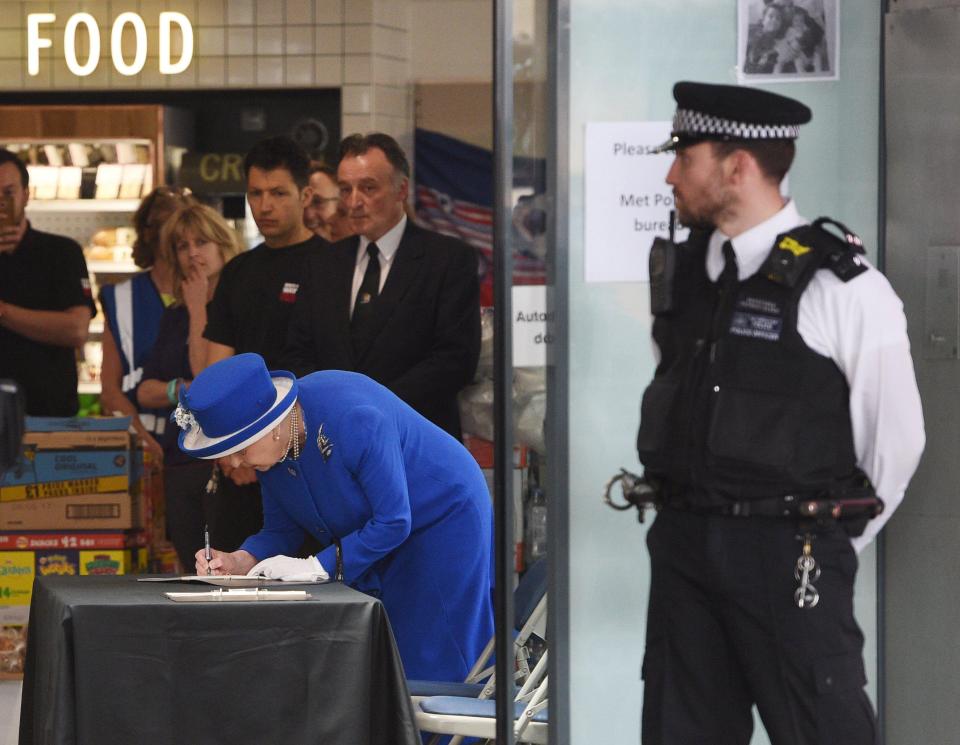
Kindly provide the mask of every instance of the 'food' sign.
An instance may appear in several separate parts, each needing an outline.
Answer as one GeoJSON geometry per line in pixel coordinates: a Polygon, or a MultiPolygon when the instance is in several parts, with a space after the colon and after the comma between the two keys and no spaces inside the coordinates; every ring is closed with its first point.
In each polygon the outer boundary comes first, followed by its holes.
{"type": "MultiPolygon", "coordinates": [[[[67,67],[75,76],[84,77],[94,73],[100,61],[101,39],[99,27],[95,18],[87,12],[78,12],[69,17],[65,25],[63,37],[63,53],[67,67]],[[77,34],[82,25],[90,43],[84,60],[78,59],[77,34]]],[[[112,26],[110,37],[112,63],[117,72],[126,76],[136,75],[145,67],[148,51],[147,28],[141,16],[133,12],[124,12],[117,16],[112,26]],[[127,26],[132,29],[135,39],[133,60],[129,61],[124,57],[122,46],[123,33],[127,26]]],[[[185,71],[193,60],[194,38],[192,25],[186,16],[178,12],[160,12],[159,17],[159,73],[172,76],[185,71]],[[175,25],[182,37],[180,59],[172,61],[171,36],[175,25]]],[[[27,15],[27,64],[29,76],[37,76],[40,70],[40,50],[53,47],[52,39],[43,35],[43,26],[55,23],[57,16],[53,13],[32,13],[27,15]]]]}

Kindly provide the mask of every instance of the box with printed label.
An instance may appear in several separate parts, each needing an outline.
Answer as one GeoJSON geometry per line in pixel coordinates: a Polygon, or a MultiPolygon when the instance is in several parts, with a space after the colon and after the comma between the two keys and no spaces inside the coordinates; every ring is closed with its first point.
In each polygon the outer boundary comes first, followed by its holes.
{"type": "Polygon", "coordinates": [[[128,417],[108,418],[66,418],[26,417],[26,429],[17,461],[0,479],[0,503],[87,494],[130,491],[133,478],[128,417]]]}
{"type": "Polygon", "coordinates": [[[69,530],[87,530],[96,529],[119,530],[140,527],[139,504],[127,492],[105,493],[20,501],[0,502],[0,530],[6,531],[69,530]]]}
{"type": "Polygon", "coordinates": [[[23,550],[71,549],[112,549],[142,547],[148,546],[148,536],[143,530],[123,530],[121,531],[84,531],[54,532],[48,531],[14,532],[6,531],[0,532],[0,551],[23,550]]]}

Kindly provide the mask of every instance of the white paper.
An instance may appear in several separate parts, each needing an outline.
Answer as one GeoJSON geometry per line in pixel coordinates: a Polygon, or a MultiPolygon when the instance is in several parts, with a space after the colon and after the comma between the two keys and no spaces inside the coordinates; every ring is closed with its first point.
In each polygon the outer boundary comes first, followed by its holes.
{"type": "MultiPolygon", "coordinates": [[[[649,122],[589,122],[586,129],[585,178],[585,281],[592,282],[648,281],[648,256],[653,237],[669,235],[669,214],[673,207],[672,189],[666,184],[665,179],[673,160],[673,153],[650,153],[670,137],[671,121],[649,122]]],[[[686,235],[677,232],[677,241],[686,235]]]]}
{"type": "Polygon", "coordinates": [[[512,286],[512,308],[513,316],[512,339],[513,365],[517,367],[541,367],[548,364],[548,350],[553,341],[553,313],[547,310],[547,287],[543,285],[512,286]]]}

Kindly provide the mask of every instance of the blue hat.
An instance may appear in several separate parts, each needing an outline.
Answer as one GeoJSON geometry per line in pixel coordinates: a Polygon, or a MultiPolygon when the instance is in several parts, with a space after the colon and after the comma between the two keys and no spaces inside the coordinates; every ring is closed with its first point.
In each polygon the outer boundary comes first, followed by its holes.
{"type": "Polygon", "coordinates": [[[179,434],[179,446],[182,451],[196,458],[211,459],[235,453],[259,439],[285,417],[295,403],[298,389],[295,375],[286,371],[268,371],[262,357],[258,354],[244,353],[220,361],[203,370],[186,390],[181,390],[179,404],[173,416],[183,431],[179,434]]]}

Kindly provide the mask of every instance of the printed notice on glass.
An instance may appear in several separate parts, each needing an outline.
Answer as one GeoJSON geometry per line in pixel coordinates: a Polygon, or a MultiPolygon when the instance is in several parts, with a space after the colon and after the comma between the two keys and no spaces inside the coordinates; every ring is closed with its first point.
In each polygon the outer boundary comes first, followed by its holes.
{"type": "Polygon", "coordinates": [[[543,285],[513,286],[511,295],[513,316],[512,339],[513,363],[514,367],[538,367],[552,364],[551,346],[554,340],[554,313],[548,310],[548,288],[543,285]]]}
{"type": "MultiPolygon", "coordinates": [[[[671,121],[650,122],[589,122],[586,129],[585,170],[585,281],[592,282],[648,281],[648,255],[654,236],[669,236],[669,214],[673,207],[672,189],[664,182],[674,157],[672,152],[656,154],[651,152],[670,137],[671,121]]],[[[676,241],[685,240],[687,232],[677,230],[676,241]]]]}

